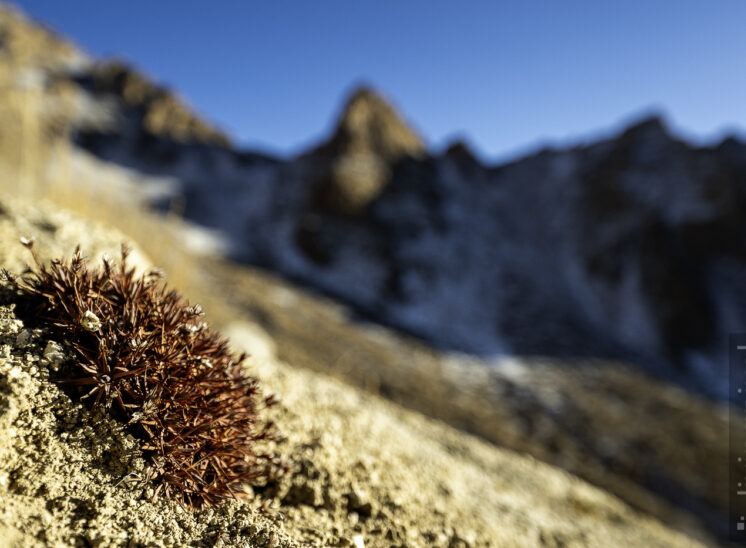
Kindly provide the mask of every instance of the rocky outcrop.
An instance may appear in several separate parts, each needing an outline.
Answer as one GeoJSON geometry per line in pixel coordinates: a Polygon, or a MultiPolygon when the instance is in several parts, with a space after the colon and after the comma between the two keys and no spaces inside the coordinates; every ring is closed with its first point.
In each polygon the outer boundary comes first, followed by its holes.
{"type": "Polygon", "coordinates": [[[134,118],[133,122],[147,136],[166,139],[185,144],[196,143],[229,147],[230,141],[227,136],[196,115],[193,110],[173,93],[164,87],[157,85],[134,69],[119,61],[109,61],[95,64],[89,73],[78,75],[78,81],[89,87],[95,95],[111,96],[122,101],[125,108],[125,113],[134,118]]]}
{"type": "Polygon", "coordinates": [[[351,95],[331,138],[311,153],[315,169],[320,173],[313,183],[314,204],[323,210],[342,215],[355,216],[361,214],[382,192],[390,180],[394,164],[406,158],[420,158],[427,154],[422,141],[402,120],[390,104],[380,95],[368,88],[361,88],[351,95]]]}
{"type": "Polygon", "coordinates": [[[78,130],[84,140],[89,132],[98,132],[105,126],[106,132],[137,141],[143,146],[147,140],[151,143],[160,141],[230,147],[228,136],[194,113],[192,108],[167,88],[154,82],[125,63],[116,60],[104,61],[93,60],[70,42],[46,28],[39,26],[11,7],[3,6],[0,10],[0,82],[8,89],[21,91],[22,96],[19,100],[6,97],[0,103],[0,108],[9,106],[19,110],[30,107],[29,103],[36,100],[46,102],[45,114],[59,125],[62,114],[70,125],[65,131],[78,130]],[[97,101],[109,118],[114,117],[115,123],[102,124],[103,113],[94,121],[91,112],[96,110],[97,101]],[[36,92],[40,97],[31,97],[29,92],[36,92]],[[115,106],[114,112],[109,112],[111,104],[115,106]],[[80,104],[86,104],[87,108],[79,109],[80,104]]]}
{"type": "Polygon", "coordinates": [[[16,68],[21,67],[32,67],[48,70],[58,70],[62,68],[73,68],[88,63],[88,58],[75,45],[52,31],[30,20],[19,11],[4,3],[0,10],[0,63],[9,64],[16,68]]]}

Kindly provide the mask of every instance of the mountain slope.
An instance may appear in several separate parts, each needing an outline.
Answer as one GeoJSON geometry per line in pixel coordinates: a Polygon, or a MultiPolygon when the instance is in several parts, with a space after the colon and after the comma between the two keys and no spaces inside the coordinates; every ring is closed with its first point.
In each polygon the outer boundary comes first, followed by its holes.
{"type": "MultiPolygon", "coordinates": [[[[153,502],[153,488],[138,480],[145,469],[142,455],[127,429],[103,412],[90,412],[49,379],[56,366],[73,358],[65,340],[51,340],[45,330],[24,322],[14,311],[17,295],[0,283],[0,543],[9,547],[64,545],[129,546],[350,546],[361,541],[369,548],[397,545],[436,547],[540,546],[577,543],[611,546],[703,546],[634,511],[614,497],[550,466],[486,443],[325,376],[289,366],[273,354],[274,343],[257,326],[235,317],[228,333],[235,348],[253,353],[250,369],[281,401],[272,415],[284,434],[276,449],[291,461],[291,473],[280,481],[256,488],[252,504],[228,503],[220,508],[190,512],[163,497],[153,502]]],[[[13,200],[2,200],[0,263],[18,272],[24,265],[17,253],[19,235],[35,232],[43,260],[69,253],[78,241],[92,258],[104,252],[114,255],[123,235],[71,216],[13,200]],[[32,229],[42,221],[56,230],[32,229]]]]}

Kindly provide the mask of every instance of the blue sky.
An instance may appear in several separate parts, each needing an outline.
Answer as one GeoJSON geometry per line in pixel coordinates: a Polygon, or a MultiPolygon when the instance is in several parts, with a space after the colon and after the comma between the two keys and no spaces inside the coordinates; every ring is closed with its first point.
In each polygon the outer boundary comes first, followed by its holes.
{"type": "Polygon", "coordinates": [[[69,0],[23,0],[15,3],[33,17],[53,27],[94,55],[123,57],[178,92],[203,115],[230,133],[239,144],[281,154],[295,153],[328,132],[347,92],[359,82],[370,83],[386,94],[434,149],[440,149],[455,137],[466,138],[483,158],[494,160],[509,157],[546,143],[578,142],[614,130],[649,111],[662,112],[675,130],[692,139],[712,140],[727,132],[746,133],[746,3],[742,0],[699,1],[675,0],[486,2],[309,0],[301,1],[249,1],[131,0],[124,2],[69,0]]]}

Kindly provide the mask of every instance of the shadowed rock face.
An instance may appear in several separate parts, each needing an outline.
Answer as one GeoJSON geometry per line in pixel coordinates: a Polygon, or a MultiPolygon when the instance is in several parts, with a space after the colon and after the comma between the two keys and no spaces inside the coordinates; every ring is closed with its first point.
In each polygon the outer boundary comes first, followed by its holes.
{"type": "Polygon", "coordinates": [[[658,334],[656,347],[651,350],[680,365],[685,361],[687,352],[720,345],[726,333],[743,325],[743,307],[737,321],[725,322],[720,312],[734,293],[726,297],[716,278],[721,268],[740,270],[744,267],[746,224],[738,211],[743,211],[744,197],[743,173],[737,165],[745,158],[729,158],[717,149],[696,149],[671,137],[658,119],[652,119],[636,125],[608,144],[603,155],[590,159],[582,176],[578,219],[586,236],[579,243],[587,277],[618,293],[620,288],[634,279],[649,316],[649,327],[658,334]]]}
{"type": "MultiPolygon", "coordinates": [[[[659,119],[644,122],[628,130],[610,145],[610,150],[598,161],[591,163],[581,182],[582,191],[579,216],[588,236],[581,243],[581,254],[587,276],[608,288],[618,288],[634,277],[651,314],[652,328],[660,333],[661,348],[654,349],[677,361],[684,349],[704,346],[712,342],[713,311],[706,292],[700,258],[688,253],[679,236],[681,230],[665,211],[665,199],[659,204],[646,200],[645,193],[655,192],[651,187],[636,189],[637,181],[649,180],[652,186],[659,180],[667,180],[679,169],[686,174],[694,170],[684,163],[697,163],[694,152],[669,138],[659,119]]],[[[686,182],[682,181],[682,191],[686,192],[686,182]]]]}

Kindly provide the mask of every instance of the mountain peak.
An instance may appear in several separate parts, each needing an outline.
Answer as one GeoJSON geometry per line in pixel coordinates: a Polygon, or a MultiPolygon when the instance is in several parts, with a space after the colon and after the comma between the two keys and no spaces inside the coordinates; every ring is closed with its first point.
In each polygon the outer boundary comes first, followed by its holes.
{"type": "Polygon", "coordinates": [[[652,115],[638,120],[627,127],[624,131],[623,136],[647,136],[652,135],[666,137],[670,136],[664,119],[658,115],[652,115]]]}
{"type": "Polygon", "coordinates": [[[468,142],[462,139],[457,139],[450,144],[445,151],[444,155],[460,163],[469,164],[478,164],[479,162],[468,142]]]}
{"type": "Polygon", "coordinates": [[[230,147],[230,138],[197,114],[180,98],[167,88],[156,83],[125,62],[114,59],[96,63],[88,76],[93,93],[116,96],[127,107],[139,112],[141,127],[151,134],[185,143],[198,143],[230,147]]]}
{"type": "Polygon", "coordinates": [[[422,140],[407,124],[386,98],[371,88],[361,86],[352,93],[346,103],[331,140],[324,146],[337,153],[361,152],[374,154],[388,160],[394,160],[408,156],[422,156],[425,152],[425,146],[422,140]]]}
{"type": "Polygon", "coordinates": [[[402,160],[425,156],[426,148],[422,140],[403,120],[397,112],[384,97],[369,87],[360,87],[350,95],[330,139],[312,151],[311,155],[321,160],[320,175],[316,178],[314,202],[325,210],[338,214],[354,216],[361,214],[381,193],[390,181],[393,166],[402,160]]]}

